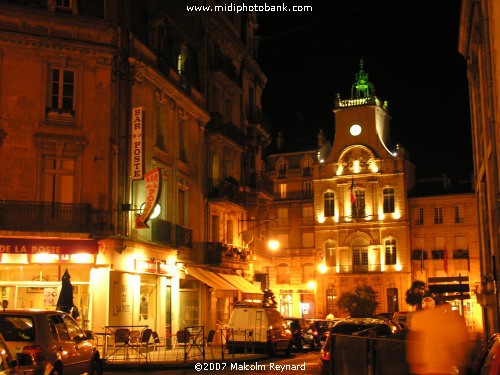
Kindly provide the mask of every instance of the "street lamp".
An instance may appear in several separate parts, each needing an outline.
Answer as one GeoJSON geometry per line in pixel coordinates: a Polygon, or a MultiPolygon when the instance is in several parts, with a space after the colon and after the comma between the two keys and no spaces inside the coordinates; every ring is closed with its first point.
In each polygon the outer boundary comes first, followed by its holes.
{"type": "Polygon", "coordinates": [[[317,264],[317,268],[318,270],[321,274],[325,274],[327,271],[327,267],[325,261],[324,252],[322,249],[318,249],[315,254],[315,263],[317,264]],[[320,262],[316,261],[318,260],[318,255],[319,257],[320,262]]]}
{"type": "Polygon", "coordinates": [[[322,289],[319,290],[320,298],[323,310],[325,308],[324,299],[323,297],[324,293],[324,288],[323,275],[327,272],[327,268],[325,260],[326,260],[324,255],[325,255],[324,251],[321,249],[317,249],[314,256],[317,269],[317,270],[321,275],[321,285],[322,289]]]}
{"type": "MultiPolygon", "coordinates": [[[[243,230],[238,233],[238,236],[241,236],[242,234],[251,230],[253,231],[252,236],[252,240],[250,241],[245,241],[249,243],[254,241],[255,233],[255,229],[265,224],[272,223],[276,224],[278,219],[280,218],[277,217],[273,219],[253,219],[241,220],[243,219],[238,220],[238,224],[241,222],[250,222],[254,224],[252,227],[243,230]]],[[[275,239],[271,239],[268,235],[268,240],[267,245],[270,250],[274,251],[278,249],[279,247],[279,243],[280,242],[275,239]]]]}

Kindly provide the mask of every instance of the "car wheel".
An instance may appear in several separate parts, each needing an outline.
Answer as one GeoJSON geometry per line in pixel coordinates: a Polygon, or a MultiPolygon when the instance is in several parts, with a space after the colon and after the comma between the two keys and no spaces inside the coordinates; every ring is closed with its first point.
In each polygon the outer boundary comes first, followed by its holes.
{"type": "Polygon", "coordinates": [[[269,346],[269,353],[271,357],[275,357],[277,352],[277,344],[270,343],[269,346]]]}
{"type": "Polygon", "coordinates": [[[297,349],[300,351],[303,351],[304,345],[304,340],[303,338],[301,339],[300,340],[297,345],[297,349]]]}
{"type": "Polygon", "coordinates": [[[99,357],[100,356],[94,356],[90,364],[88,375],[102,375],[103,371],[102,363],[99,357]]]}

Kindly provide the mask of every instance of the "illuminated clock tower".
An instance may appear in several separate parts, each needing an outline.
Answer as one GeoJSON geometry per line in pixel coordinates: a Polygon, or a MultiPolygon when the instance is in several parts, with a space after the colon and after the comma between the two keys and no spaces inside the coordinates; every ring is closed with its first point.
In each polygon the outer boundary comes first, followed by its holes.
{"type": "Polygon", "coordinates": [[[317,220],[315,228],[315,247],[322,250],[327,268],[324,278],[324,290],[320,295],[325,296],[323,311],[331,311],[338,296],[359,286],[371,286],[377,293],[383,311],[397,311],[411,282],[410,233],[407,193],[414,183],[414,167],[401,147],[390,145],[390,118],[387,102],[378,99],[361,60],[359,71],[355,76],[350,99],[343,99],[336,95],[333,112],[335,117],[335,137],[330,151],[316,171],[314,182],[314,209],[317,220]]]}

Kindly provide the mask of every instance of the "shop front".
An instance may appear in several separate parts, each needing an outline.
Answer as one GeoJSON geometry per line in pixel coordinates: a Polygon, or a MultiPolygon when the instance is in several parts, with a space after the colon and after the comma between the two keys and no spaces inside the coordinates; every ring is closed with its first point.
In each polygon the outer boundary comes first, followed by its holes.
{"type": "Polygon", "coordinates": [[[64,272],[68,269],[73,287],[74,304],[78,307],[80,315],[77,319],[84,329],[88,329],[92,326],[91,301],[91,273],[98,255],[99,246],[97,240],[85,239],[49,239],[10,237],[0,237],[0,299],[8,302],[8,308],[32,308],[50,310],[55,310],[61,286],[61,279],[64,272]]]}

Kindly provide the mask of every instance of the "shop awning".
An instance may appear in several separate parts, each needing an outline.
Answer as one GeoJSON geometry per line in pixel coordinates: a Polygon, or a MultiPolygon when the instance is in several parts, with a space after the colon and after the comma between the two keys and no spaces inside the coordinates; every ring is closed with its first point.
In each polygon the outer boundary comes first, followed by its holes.
{"type": "Polygon", "coordinates": [[[257,287],[251,283],[249,282],[241,276],[237,275],[223,274],[218,274],[222,277],[237,288],[239,290],[243,293],[262,296],[263,292],[257,287]]]}
{"type": "Polygon", "coordinates": [[[228,282],[224,279],[220,277],[215,273],[203,268],[197,267],[190,267],[186,267],[188,274],[192,276],[206,284],[210,287],[214,288],[214,292],[225,292],[230,294],[235,297],[237,293],[237,288],[228,282]]]}

